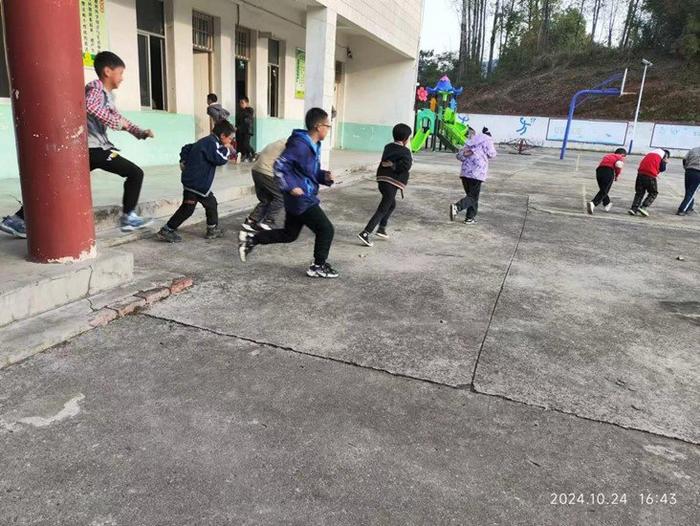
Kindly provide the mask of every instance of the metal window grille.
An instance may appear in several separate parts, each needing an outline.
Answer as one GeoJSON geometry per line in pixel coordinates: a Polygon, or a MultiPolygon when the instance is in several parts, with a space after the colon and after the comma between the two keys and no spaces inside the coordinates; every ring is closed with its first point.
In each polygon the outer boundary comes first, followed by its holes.
{"type": "Polygon", "coordinates": [[[236,57],[249,60],[251,53],[250,46],[251,48],[251,39],[250,30],[243,28],[237,28],[235,38],[235,47],[236,57]]]}
{"type": "Polygon", "coordinates": [[[214,30],[214,25],[212,16],[197,12],[193,12],[192,27],[192,31],[193,47],[198,50],[213,52],[214,30]]]}

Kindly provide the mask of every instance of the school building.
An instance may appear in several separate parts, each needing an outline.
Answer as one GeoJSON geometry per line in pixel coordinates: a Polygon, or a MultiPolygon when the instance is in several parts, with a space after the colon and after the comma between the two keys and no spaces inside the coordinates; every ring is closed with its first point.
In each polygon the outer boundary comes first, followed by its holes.
{"type": "MultiPolygon", "coordinates": [[[[258,149],[275,140],[287,136],[293,128],[302,127],[305,108],[321,106],[334,116],[329,147],[354,150],[380,150],[391,138],[391,127],[398,122],[412,123],[420,29],[423,15],[423,0],[79,0],[86,81],[95,78],[89,55],[106,48],[118,54],[127,64],[124,83],[115,93],[118,108],[133,122],[156,133],[155,141],[137,141],[126,133],[112,132],[112,139],[123,151],[124,155],[142,165],[176,164],[180,146],[208,133],[210,124],[206,112],[206,95],[212,91],[233,115],[239,98],[247,95],[256,115],[253,143],[258,149]]],[[[0,65],[0,178],[18,178],[18,172],[4,49],[0,65]]],[[[51,60],[51,43],[46,41],[46,56],[36,60],[51,60]]]]}

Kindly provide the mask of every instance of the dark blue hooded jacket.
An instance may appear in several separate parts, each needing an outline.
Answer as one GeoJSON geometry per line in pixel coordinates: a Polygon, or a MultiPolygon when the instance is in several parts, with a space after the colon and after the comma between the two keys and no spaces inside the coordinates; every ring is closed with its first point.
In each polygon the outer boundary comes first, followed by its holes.
{"type": "Polygon", "coordinates": [[[320,169],[320,162],[321,142],[314,143],[306,130],[299,129],[293,131],[286,144],[285,149],[274,165],[274,171],[280,188],[283,193],[286,211],[294,215],[300,215],[310,208],[320,203],[318,196],[319,184],[329,186],[333,184],[326,181],[328,172],[320,169]],[[288,192],[297,187],[303,189],[304,195],[300,196],[293,196],[288,192]]]}
{"type": "Polygon", "coordinates": [[[211,191],[216,168],[228,162],[229,151],[227,147],[221,144],[215,135],[211,134],[194,143],[183,146],[180,153],[180,162],[182,169],[181,181],[185,189],[206,197],[211,191]]]}

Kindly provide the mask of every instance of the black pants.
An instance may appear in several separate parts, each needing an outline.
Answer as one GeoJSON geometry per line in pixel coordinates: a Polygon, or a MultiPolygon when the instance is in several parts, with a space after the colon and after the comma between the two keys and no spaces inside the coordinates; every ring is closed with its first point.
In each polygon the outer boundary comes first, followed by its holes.
{"type": "Polygon", "coordinates": [[[257,222],[263,222],[271,224],[275,224],[279,222],[280,213],[284,206],[282,194],[275,178],[253,170],[252,175],[254,183],[256,195],[259,201],[258,205],[254,208],[249,217],[257,222]]]}
{"type": "Polygon", "coordinates": [[[250,159],[255,156],[255,151],[251,145],[250,142],[252,136],[250,134],[242,133],[236,137],[238,150],[241,154],[243,160],[250,159]]]}
{"type": "Polygon", "coordinates": [[[615,176],[614,169],[609,167],[598,167],[596,171],[596,177],[599,188],[599,192],[595,196],[592,201],[595,206],[598,206],[601,202],[606,207],[610,202],[609,193],[614,181],[615,176]]]}
{"type": "Polygon", "coordinates": [[[304,225],[315,233],[314,260],[315,265],[322,265],[326,263],[334,235],[334,227],[318,204],[298,216],[287,212],[285,220],[284,228],[258,232],[254,235],[253,240],[255,244],[263,245],[281,243],[291,243],[297,239],[304,225]]]}
{"type": "Polygon", "coordinates": [[[692,169],[686,169],[685,174],[685,196],[678,210],[679,213],[684,213],[694,209],[695,198],[695,194],[700,186],[700,170],[692,169]]]}
{"type": "Polygon", "coordinates": [[[167,223],[168,228],[175,230],[194,213],[197,203],[201,203],[205,209],[207,222],[207,226],[216,226],[218,223],[218,203],[213,193],[211,193],[206,197],[197,194],[188,190],[183,190],[183,202],[167,223]]]}
{"type": "Polygon", "coordinates": [[[478,204],[482,181],[475,179],[461,177],[462,182],[466,196],[456,203],[458,211],[466,210],[466,215],[467,219],[472,219],[477,215],[478,209],[478,204]]]}
{"type": "Polygon", "coordinates": [[[373,232],[377,225],[384,229],[388,224],[388,221],[396,205],[396,195],[398,188],[392,184],[382,181],[377,184],[382,197],[377,209],[369,221],[364,230],[364,231],[369,233],[373,232]]]}
{"type": "MultiPolygon", "coordinates": [[[[89,170],[101,169],[119,175],[125,179],[124,184],[123,202],[122,203],[124,213],[127,214],[136,209],[144,176],[143,170],[135,164],[120,155],[119,152],[112,150],[105,150],[101,148],[89,148],[89,170]]],[[[24,219],[24,212],[22,206],[16,214],[19,218],[24,219]]]]}
{"type": "Polygon", "coordinates": [[[651,205],[658,195],[657,184],[657,178],[641,174],[638,174],[635,184],[635,194],[631,209],[636,211],[641,207],[645,208],[651,205]],[[647,194],[645,198],[643,197],[647,194]]]}
{"type": "Polygon", "coordinates": [[[104,150],[100,148],[89,148],[89,154],[90,170],[101,169],[119,175],[125,179],[124,184],[123,203],[123,211],[126,215],[136,209],[143,180],[144,174],[143,170],[135,164],[120,155],[119,152],[112,150],[104,150]]]}

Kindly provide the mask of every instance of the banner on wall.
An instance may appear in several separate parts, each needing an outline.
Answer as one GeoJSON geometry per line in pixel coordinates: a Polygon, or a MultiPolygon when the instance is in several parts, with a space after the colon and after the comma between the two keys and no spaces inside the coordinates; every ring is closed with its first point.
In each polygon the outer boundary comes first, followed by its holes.
{"type": "Polygon", "coordinates": [[[700,146],[700,126],[655,123],[654,126],[650,146],[653,148],[665,148],[687,150],[700,146]]]}
{"type": "Polygon", "coordinates": [[[295,98],[300,99],[304,99],[305,95],[305,51],[297,48],[296,51],[295,83],[295,98]]]}
{"type": "Polygon", "coordinates": [[[83,63],[84,67],[92,67],[94,64],[94,58],[97,53],[107,48],[107,35],[105,13],[105,0],[80,0],[80,17],[82,41],[82,49],[83,63]]]}
{"type": "MultiPolygon", "coordinates": [[[[627,122],[602,121],[586,120],[573,120],[570,131],[568,141],[572,142],[618,146],[624,145],[628,126],[627,122]]],[[[567,123],[566,119],[550,119],[547,132],[546,139],[550,141],[563,141],[567,123]]]]}

